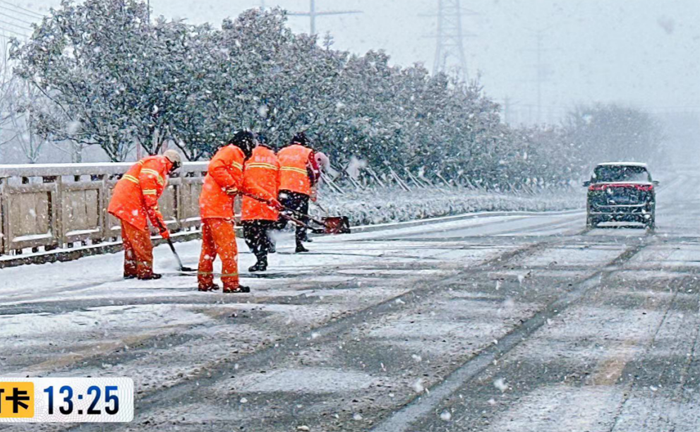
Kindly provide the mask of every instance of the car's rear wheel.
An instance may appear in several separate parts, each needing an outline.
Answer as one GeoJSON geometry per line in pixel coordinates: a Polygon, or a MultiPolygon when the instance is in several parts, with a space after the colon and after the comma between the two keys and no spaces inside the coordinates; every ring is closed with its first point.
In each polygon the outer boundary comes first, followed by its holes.
{"type": "Polygon", "coordinates": [[[655,219],[655,214],[652,214],[651,216],[645,223],[646,228],[653,230],[656,228],[655,219]]]}

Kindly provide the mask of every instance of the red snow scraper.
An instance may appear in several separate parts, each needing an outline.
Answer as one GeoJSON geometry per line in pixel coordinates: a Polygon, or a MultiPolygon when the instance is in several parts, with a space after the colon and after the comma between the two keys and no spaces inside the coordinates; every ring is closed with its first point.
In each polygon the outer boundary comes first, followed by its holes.
{"type": "Polygon", "coordinates": [[[325,217],[320,220],[306,216],[299,215],[299,213],[285,207],[285,211],[286,211],[296,215],[297,217],[292,216],[283,212],[280,213],[281,216],[297,225],[305,227],[310,230],[315,234],[325,234],[329,235],[346,234],[352,233],[348,217],[325,217]],[[301,220],[304,216],[314,223],[322,227],[317,228],[310,225],[301,220]]]}
{"type": "Polygon", "coordinates": [[[324,228],[311,228],[313,233],[322,234],[328,234],[332,235],[339,234],[347,234],[351,233],[349,218],[346,216],[341,216],[339,217],[325,217],[320,220],[308,217],[311,221],[323,227],[324,228]]]}
{"type": "Polygon", "coordinates": [[[347,234],[351,233],[351,230],[348,216],[342,216],[338,217],[330,216],[328,211],[322,206],[317,202],[313,201],[313,204],[323,211],[327,216],[320,221],[313,219],[311,219],[315,222],[324,226],[326,234],[347,234]]]}
{"type": "MultiPolygon", "coordinates": [[[[300,226],[303,226],[310,230],[316,234],[327,234],[331,235],[342,234],[347,234],[351,233],[349,218],[347,216],[329,217],[324,217],[319,220],[306,215],[302,215],[296,211],[283,206],[283,212],[279,213],[282,217],[300,226]],[[322,228],[313,227],[303,221],[304,217],[305,218],[316,224],[321,226],[322,228]],[[292,214],[292,215],[284,213],[286,212],[292,214]]],[[[244,193],[244,195],[262,202],[268,202],[266,200],[251,194],[244,193]]]]}

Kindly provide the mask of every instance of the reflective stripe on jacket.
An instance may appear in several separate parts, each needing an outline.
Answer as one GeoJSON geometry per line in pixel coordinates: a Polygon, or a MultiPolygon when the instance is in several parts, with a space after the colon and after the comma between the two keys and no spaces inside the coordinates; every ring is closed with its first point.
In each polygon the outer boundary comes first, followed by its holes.
{"type": "MultiPolygon", "coordinates": [[[[279,186],[280,164],[276,155],[272,150],[264,146],[259,146],[254,149],[251,157],[246,163],[244,173],[244,187],[247,189],[254,189],[257,187],[265,191],[268,197],[276,197],[278,194],[279,186]]],[[[279,218],[279,212],[265,203],[246,196],[244,196],[242,203],[242,221],[262,220],[275,221],[279,218]]]]}
{"type": "Polygon", "coordinates": [[[235,192],[241,189],[245,156],[242,150],[232,145],[227,145],[219,150],[211,160],[208,167],[208,173],[204,180],[199,202],[200,210],[200,215],[202,219],[212,218],[233,219],[235,192]]]}
{"type": "Polygon", "coordinates": [[[279,189],[303,194],[310,195],[312,183],[309,173],[309,166],[311,157],[313,150],[298,144],[293,144],[279,151],[278,156],[280,164],[280,184],[279,189]]]}
{"type": "Polygon", "coordinates": [[[113,191],[109,206],[108,212],[123,221],[141,230],[147,229],[147,220],[150,219],[152,225],[160,231],[165,227],[163,217],[158,208],[158,201],[167,186],[168,172],[170,168],[170,162],[163,156],[151,156],[145,158],[133,165],[117,183],[113,191]]]}
{"type": "Polygon", "coordinates": [[[218,151],[209,163],[208,172],[205,178],[199,202],[200,210],[200,218],[205,219],[223,219],[234,220],[234,202],[236,194],[243,192],[252,194],[268,200],[274,197],[254,184],[244,185],[243,180],[243,172],[245,160],[245,155],[241,149],[233,145],[227,145],[218,151]]]}

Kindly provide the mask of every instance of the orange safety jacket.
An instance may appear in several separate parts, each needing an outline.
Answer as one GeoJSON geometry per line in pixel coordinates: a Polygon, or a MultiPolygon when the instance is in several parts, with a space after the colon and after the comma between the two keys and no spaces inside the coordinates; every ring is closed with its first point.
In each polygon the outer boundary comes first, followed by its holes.
{"type": "Polygon", "coordinates": [[[109,213],[141,230],[147,230],[147,217],[152,225],[162,232],[166,227],[163,217],[158,207],[158,201],[167,186],[168,174],[173,164],[164,156],[149,156],[134,164],[128,171],[117,183],[113,191],[108,209],[109,213]]]}
{"type": "Polygon", "coordinates": [[[310,195],[311,193],[312,179],[309,172],[313,151],[307,147],[297,144],[293,144],[279,151],[278,156],[281,167],[280,170],[280,184],[279,189],[287,191],[310,195]]]}
{"type": "Polygon", "coordinates": [[[267,200],[275,198],[253,184],[245,186],[243,182],[243,172],[245,160],[245,155],[241,149],[233,145],[227,145],[219,150],[211,160],[208,169],[208,173],[205,178],[199,202],[201,219],[223,219],[234,220],[234,202],[236,194],[241,192],[253,194],[267,200]]]}
{"type": "MultiPolygon", "coordinates": [[[[279,191],[279,186],[280,164],[276,155],[270,148],[260,145],[253,150],[251,158],[246,162],[243,176],[244,180],[244,188],[251,189],[257,186],[265,191],[269,196],[276,197],[279,191]]],[[[279,211],[265,203],[250,197],[244,196],[242,202],[242,221],[249,221],[260,220],[271,221],[277,221],[279,217],[279,211]]]]}

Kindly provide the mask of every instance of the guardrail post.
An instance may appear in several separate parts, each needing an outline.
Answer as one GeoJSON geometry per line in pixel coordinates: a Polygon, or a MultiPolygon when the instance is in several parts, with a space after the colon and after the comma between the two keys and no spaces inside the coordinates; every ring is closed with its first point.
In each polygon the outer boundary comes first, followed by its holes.
{"type": "Polygon", "coordinates": [[[61,175],[48,179],[53,181],[55,185],[54,193],[50,193],[51,199],[50,217],[52,218],[51,225],[51,229],[55,230],[53,233],[59,248],[65,247],[67,244],[66,231],[66,225],[63,220],[64,216],[64,199],[63,180],[61,175]]]}
{"type": "Polygon", "coordinates": [[[108,175],[99,175],[98,204],[99,223],[101,228],[100,232],[101,232],[99,243],[108,240],[109,237],[108,218],[107,208],[108,204],[106,199],[108,190],[107,181],[108,175]]]}
{"type": "Polygon", "coordinates": [[[177,225],[177,231],[182,231],[184,228],[183,224],[184,214],[184,208],[183,204],[184,200],[184,181],[186,177],[181,174],[185,173],[181,173],[178,179],[179,181],[176,186],[174,207],[174,211],[177,225]]]}
{"type": "Polygon", "coordinates": [[[9,231],[9,211],[5,192],[6,184],[9,179],[0,177],[0,255],[5,255],[9,254],[9,237],[8,239],[9,231]]]}

